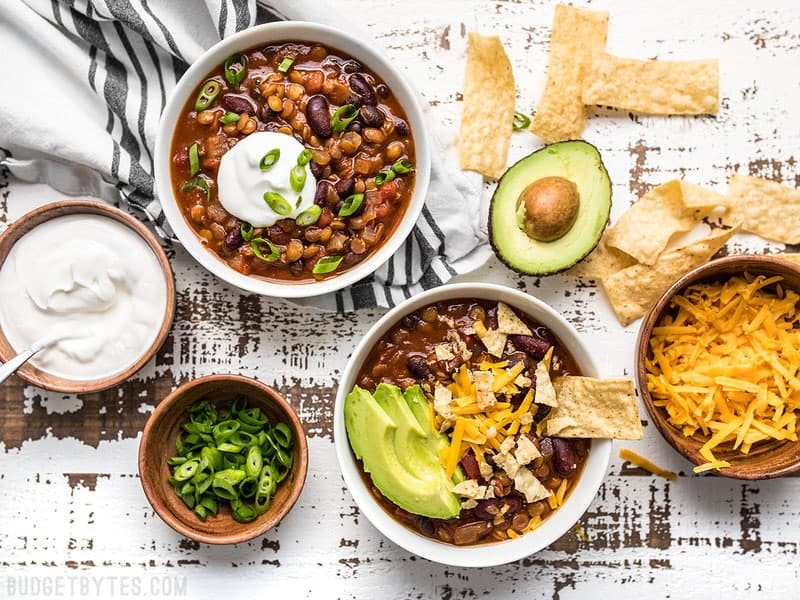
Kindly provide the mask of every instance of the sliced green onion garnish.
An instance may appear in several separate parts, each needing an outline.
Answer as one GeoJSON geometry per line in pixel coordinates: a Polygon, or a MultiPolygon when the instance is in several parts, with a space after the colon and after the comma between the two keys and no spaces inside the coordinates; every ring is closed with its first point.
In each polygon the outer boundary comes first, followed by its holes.
{"type": "Polygon", "coordinates": [[[391,169],[383,169],[376,175],[374,179],[376,186],[380,187],[386,183],[388,183],[395,179],[396,173],[391,169]]]}
{"type": "Polygon", "coordinates": [[[240,115],[234,112],[228,112],[219,119],[221,123],[226,124],[232,124],[238,122],[240,118],[240,115]]]}
{"type": "Polygon", "coordinates": [[[414,166],[408,159],[402,158],[396,161],[391,167],[391,170],[395,173],[399,175],[408,173],[414,171],[414,166]]]}
{"type": "Polygon", "coordinates": [[[528,115],[519,112],[515,112],[512,123],[512,127],[514,131],[520,131],[525,129],[529,127],[531,123],[531,119],[528,115]]]}
{"type": "Polygon", "coordinates": [[[283,73],[287,73],[294,63],[295,62],[293,58],[285,57],[279,65],[277,70],[283,73]]]}
{"type": "Polygon", "coordinates": [[[261,170],[266,170],[270,168],[279,160],[280,156],[280,148],[274,148],[263,156],[259,164],[261,170]]]}
{"type": "Polygon", "coordinates": [[[198,143],[194,143],[190,147],[188,151],[190,174],[193,177],[199,173],[200,171],[199,147],[198,143]]]}
{"type": "Polygon", "coordinates": [[[298,197],[296,201],[295,206],[296,209],[299,208],[302,203],[302,196],[298,196],[298,197]]]}
{"type": "Polygon", "coordinates": [[[252,238],[255,229],[250,223],[243,222],[240,226],[240,233],[243,240],[249,242],[252,238]]]}
{"type": "Polygon", "coordinates": [[[338,213],[338,217],[347,217],[356,213],[360,208],[364,199],[364,194],[358,193],[347,197],[344,201],[343,204],[338,213]]]}
{"type": "Polygon", "coordinates": [[[300,226],[305,227],[315,224],[319,220],[322,210],[320,206],[316,205],[312,205],[299,214],[294,221],[300,226]]]}
{"type": "Polygon", "coordinates": [[[346,104],[339,107],[335,112],[331,120],[331,127],[334,132],[341,132],[358,116],[358,108],[350,104],[346,104]]]}
{"type": "Polygon", "coordinates": [[[229,85],[237,90],[247,74],[247,57],[241,53],[236,53],[228,58],[224,64],[224,76],[229,85]]]}
{"type": "Polygon", "coordinates": [[[266,262],[274,262],[280,258],[280,250],[272,242],[265,238],[258,237],[251,239],[250,244],[254,254],[258,258],[266,262]],[[270,252],[269,254],[264,254],[261,249],[261,245],[267,246],[270,252]]]}
{"type": "Polygon", "coordinates": [[[221,90],[221,84],[214,80],[207,80],[204,84],[196,99],[195,106],[195,110],[198,112],[208,109],[219,94],[221,90]]]}
{"type": "Polygon", "coordinates": [[[197,176],[183,184],[180,189],[183,193],[191,189],[199,189],[205,192],[207,202],[210,201],[210,188],[207,181],[201,176],[197,176]]]}
{"type": "Polygon", "coordinates": [[[306,166],[310,161],[312,157],[312,153],[310,149],[304,149],[299,155],[297,159],[297,164],[301,166],[306,166]]]}
{"type": "Polygon", "coordinates": [[[263,197],[268,206],[277,214],[284,217],[289,216],[292,212],[292,207],[286,199],[281,195],[275,192],[265,192],[263,197]]]}
{"type": "Polygon", "coordinates": [[[335,271],[343,260],[343,256],[332,256],[334,255],[324,257],[317,261],[312,270],[312,274],[326,274],[335,271]]]}
{"type": "Polygon", "coordinates": [[[307,175],[305,166],[295,165],[290,172],[290,185],[295,192],[301,192],[305,184],[307,175]]]}

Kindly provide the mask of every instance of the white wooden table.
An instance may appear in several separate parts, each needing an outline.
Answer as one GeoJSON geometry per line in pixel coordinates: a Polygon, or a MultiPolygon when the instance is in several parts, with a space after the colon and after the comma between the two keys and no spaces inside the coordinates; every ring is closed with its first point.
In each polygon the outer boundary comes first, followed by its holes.
{"type": "MultiPolygon", "coordinates": [[[[490,569],[453,569],[411,556],[385,539],[360,515],[339,473],[333,450],[331,419],[337,380],[354,345],[382,311],[367,311],[344,316],[324,315],[230,289],[204,271],[178,247],[173,253],[179,305],[173,330],[160,354],[129,383],[109,393],[79,396],[48,393],[14,379],[0,389],[0,597],[120,597],[141,596],[313,598],[584,598],[698,597],[713,592],[761,598],[796,598],[800,592],[800,478],[749,484],[717,477],[698,477],[648,424],[644,441],[624,445],[681,474],[674,484],[624,464],[615,453],[605,483],[581,523],[587,542],[570,532],[548,549],[518,563],[490,569]],[[151,511],[138,482],[136,459],[139,434],[154,405],[178,382],[220,371],[256,376],[285,392],[308,427],[310,472],[300,502],[278,529],[247,544],[225,548],[197,544],[176,535],[151,511]]],[[[614,217],[647,188],[677,176],[724,191],[728,174],[738,170],[800,186],[800,83],[800,5],[793,1],[653,0],[646,2],[591,2],[591,8],[611,9],[609,50],[624,57],[720,58],[722,110],[716,118],[648,118],[605,110],[596,110],[584,137],[600,148],[614,184],[614,217]]],[[[466,30],[500,34],[515,67],[520,109],[532,110],[543,86],[552,4],[543,0],[529,2],[437,0],[339,0],[334,6],[366,25],[369,32],[404,68],[433,108],[432,117],[446,129],[457,130],[466,30]]],[[[621,329],[596,286],[564,276],[539,279],[516,276],[495,261],[464,279],[498,282],[523,289],[555,306],[578,329],[595,354],[603,376],[631,375],[637,324],[621,329]]],[[[0,176],[0,228],[34,206],[60,197],[54,190],[18,182],[0,176]]],[[[733,252],[783,249],[743,234],[729,246],[733,252]]],[[[532,135],[515,134],[510,162],[538,146],[532,135]]]]}

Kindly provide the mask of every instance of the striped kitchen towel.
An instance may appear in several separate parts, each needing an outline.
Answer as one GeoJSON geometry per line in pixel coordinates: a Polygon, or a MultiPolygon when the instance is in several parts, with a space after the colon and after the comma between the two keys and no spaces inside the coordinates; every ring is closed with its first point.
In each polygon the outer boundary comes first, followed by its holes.
{"type": "MultiPolygon", "coordinates": [[[[22,180],[43,182],[70,195],[88,195],[120,203],[151,223],[158,234],[168,241],[172,236],[153,190],[153,147],[160,114],[171,91],[189,63],[222,38],[253,25],[281,19],[316,20],[324,14],[326,23],[336,26],[336,10],[325,10],[319,0],[174,0],[3,0],[0,4],[0,70],[7,83],[0,98],[0,163],[22,180]]],[[[459,171],[454,149],[445,144],[434,158],[430,188],[423,214],[403,247],[372,276],[336,294],[300,302],[325,309],[344,311],[367,307],[388,306],[480,266],[489,254],[480,223],[482,181],[459,171]]]]}

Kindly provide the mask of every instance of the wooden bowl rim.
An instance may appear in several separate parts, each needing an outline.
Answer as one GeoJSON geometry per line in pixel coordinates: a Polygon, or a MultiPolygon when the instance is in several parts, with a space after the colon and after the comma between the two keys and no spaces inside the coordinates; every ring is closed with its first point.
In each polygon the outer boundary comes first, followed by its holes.
{"type": "MultiPolygon", "coordinates": [[[[57,376],[37,368],[29,362],[16,371],[16,375],[25,381],[44,389],[64,393],[89,393],[101,391],[122,383],[143,367],[155,354],[164,342],[171,328],[175,311],[175,291],[174,274],[166,254],[153,233],[143,224],[132,216],[113,206],[90,200],[62,200],[49,203],[26,213],[14,221],[0,236],[0,266],[4,263],[11,249],[20,238],[36,227],[52,219],[73,214],[93,214],[110,218],[130,228],[144,240],[153,252],[161,268],[166,284],[166,307],[163,319],[157,335],[153,342],[137,361],[124,370],[111,376],[90,380],[73,380],[57,376]]],[[[16,355],[22,349],[14,350],[0,327],[0,360],[4,362],[16,355]]]]}
{"type": "MultiPolygon", "coordinates": [[[[676,280],[660,297],[645,316],[641,324],[636,344],[636,381],[642,400],[649,415],[663,438],[681,455],[696,466],[708,462],[687,445],[687,439],[678,430],[668,423],[662,409],[656,407],[647,386],[645,362],[652,330],[673,297],[688,286],[699,281],[707,280],[711,281],[730,276],[727,270],[737,268],[741,271],[757,271],[761,265],[768,265],[779,271],[789,271],[800,277],[800,266],[777,255],[736,254],[712,260],[689,271],[676,280]]],[[[709,471],[708,475],[719,475],[733,479],[748,480],[772,479],[800,472],[800,460],[768,471],[752,471],[745,459],[716,471],[709,471]]]]}
{"type": "Polygon", "coordinates": [[[199,542],[218,545],[242,543],[262,535],[280,523],[296,503],[304,486],[308,469],[308,448],[306,435],[296,411],[286,399],[273,388],[256,379],[240,375],[230,374],[215,374],[196,378],[180,385],[166,396],[156,407],[146,423],[140,440],[138,452],[138,468],[141,485],[149,503],[162,520],[179,534],[199,542]],[[196,387],[203,386],[215,382],[237,382],[253,388],[279,406],[288,417],[298,445],[299,460],[291,466],[295,476],[286,499],[279,507],[273,504],[264,516],[269,518],[252,520],[252,527],[245,532],[238,534],[207,534],[194,529],[178,518],[163,504],[153,488],[160,483],[152,481],[146,474],[145,462],[148,462],[151,432],[156,422],[166,417],[172,409],[174,404],[187,392],[196,387]]]}

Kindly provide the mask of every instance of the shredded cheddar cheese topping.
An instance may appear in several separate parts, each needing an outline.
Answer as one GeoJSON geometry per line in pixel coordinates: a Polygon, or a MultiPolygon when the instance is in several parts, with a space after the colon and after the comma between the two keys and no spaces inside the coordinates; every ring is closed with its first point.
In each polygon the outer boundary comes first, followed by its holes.
{"type": "Polygon", "coordinates": [[[767,440],[797,440],[797,412],[800,407],[800,345],[799,294],[781,286],[782,277],[751,276],[747,274],[722,282],[694,284],[671,300],[678,313],[665,316],[653,330],[650,342],[652,358],[646,361],[647,385],[656,405],[667,410],[669,422],[689,437],[701,434],[708,438],[699,452],[707,462],[694,469],[699,472],[731,466],[729,462],[717,458],[712,451],[723,444],[746,455],[754,445],[767,440]]]}
{"type": "Polygon", "coordinates": [[[674,472],[661,468],[651,461],[647,459],[627,448],[622,448],[619,452],[620,458],[649,472],[658,476],[663,477],[671,481],[677,480],[677,476],[674,472]]]}

